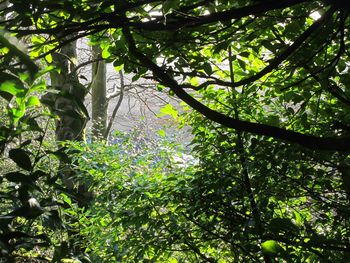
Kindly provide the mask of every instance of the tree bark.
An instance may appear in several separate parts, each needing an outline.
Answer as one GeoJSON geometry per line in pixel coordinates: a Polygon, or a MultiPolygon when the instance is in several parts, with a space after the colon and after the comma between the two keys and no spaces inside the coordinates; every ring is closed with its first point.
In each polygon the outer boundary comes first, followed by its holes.
{"type": "Polygon", "coordinates": [[[60,93],[54,96],[54,109],[59,117],[56,129],[56,138],[58,142],[69,140],[82,140],[83,136],[83,132],[87,120],[83,113],[82,104],[86,94],[86,89],[79,81],[78,77],[74,69],[74,61],[76,58],[76,43],[72,42],[62,48],[61,53],[53,53],[53,62],[56,67],[60,69],[59,73],[55,71],[50,74],[51,80],[51,85],[60,93]]]}
{"type": "MultiPolygon", "coordinates": [[[[106,79],[106,65],[105,61],[102,60],[92,63],[92,81],[91,85],[92,99],[92,130],[93,140],[100,140],[105,138],[106,131],[107,125],[107,106],[106,79]]],[[[92,47],[92,55],[94,60],[101,58],[101,47],[97,45],[92,47]]]]}
{"type": "MultiPolygon", "coordinates": [[[[76,43],[72,42],[62,48],[60,53],[53,53],[53,63],[59,70],[50,73],[52,87],[57,90],[57,94],[46,95],[44,101],[49,105],[51,109],[58,117],[56,121],[56,140],[58,144],[64,141],[81,141],[83,138],[83,132],[87,121],[86,110],[83,104],[86,93],[86,89],[79,81],[75,68],[74,62],[76,58],[76,43]]],[[[70,161],[66,162],[62,161],[60,167],[60,176],[67,190],[70,191],[80,206],[86,206],[91,201],[92,195],[84,184],[77,182],[77,180],[73,179],[75,172],[72,170],[70,161]]]]}

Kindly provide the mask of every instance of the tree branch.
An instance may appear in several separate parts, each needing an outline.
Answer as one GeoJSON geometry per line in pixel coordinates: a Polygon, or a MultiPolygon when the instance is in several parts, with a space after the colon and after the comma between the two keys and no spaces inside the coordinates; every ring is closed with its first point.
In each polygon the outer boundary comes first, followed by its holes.
{"type": "Polygon", "coordinates": [[[111,119],[109,121],[104,137],[107,138],[111,130],[113,123],[113,122],[120,107],[124,96],[124,91],[125,87],[124,80],[124,76],[121,70],[120,73],[120,84],[121,82],[120,89],[120,95],[117,103],[112,113],[111,119]]]}
{"type": "Polygon", "coordinates": [[[346,151],[350,150],[350,137],[318,137],[289,130],[273,126],[245,121],[240,120],[223,114],[211,109],[200,102],[187,93],[179,84],[150,59],[140,52],[137,48],[134,40],[128,28],[124,28],[123,33],[128,43],[130,53],[144,65],[151,70],[156,78],[164,85],[168,87],[182,100],[194,109],[202,114],[211,120],[227,127],[256,134],[275,138],[298,144],[307,148],[315,150],[346,151]]]}
{"type": "Polygon", "coordinates": [[[132,28],[146,30],[156,31],[171,30],[176,30],[181,28],[190,27],[194,27],[217,22],[225,22],[234,19],[240,19],[244,17],[249,16],[259,15],[266,12],[285,8],[293,6],[301,3],[308,2],[307,0],[284,0],[280,1],[271,0],[267,1],[263,1],[260,3],[254,5],[246,6],[239,8],[235,8],[220,12],[212,13],[211,14],[197,17],[189,17],[167,16],[167,24],[162,19],[161,21],[139,22],[130,22],[129,24],[132,28]]]}

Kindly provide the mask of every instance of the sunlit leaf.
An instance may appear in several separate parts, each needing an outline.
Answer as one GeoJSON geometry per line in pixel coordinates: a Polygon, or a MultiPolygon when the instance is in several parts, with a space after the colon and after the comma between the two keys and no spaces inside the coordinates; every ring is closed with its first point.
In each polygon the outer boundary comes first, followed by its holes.
{"type": "Polygon", "coordinates": [[[158,116],[162,116],[169,115],[173,117],[175,119],[179,118],[178,117],[178,111],[175,109],[174,108],[171,104],[166,104],[165,106],[160,109],[160,114],[158,114],[158,116]]]}
{"type": "Polygon", "coordinates": [[[27,108],[28,107],[40,106],[41,104],[39,99],[35,96],[31,96],[29,97],[28,98],[26,104],[27,108]]]}

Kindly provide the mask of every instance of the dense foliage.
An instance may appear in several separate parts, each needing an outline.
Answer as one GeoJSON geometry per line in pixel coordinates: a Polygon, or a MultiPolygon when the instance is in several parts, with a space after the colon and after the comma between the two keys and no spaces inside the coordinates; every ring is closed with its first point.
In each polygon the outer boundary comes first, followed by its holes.
{"type": "MultiPolygon", "coordinates": [[[[317,262],[321,261],[344,262],[348,260],[347,238],[349,213],[348,198],[343,181],[346,176],[346,171],[335,165],[345,158],[342,153],[316,152],[273,140],[233,131],[208,122],[199,115],[193,115],[192,119],[195,145],[194,149],[201,164],[194,178],[191,188],[193,200],[201,200],[200,204],[194,203],[189,217],[209,233],[212,238],[222,239],[233,247],[236,254],[230,260],[239,258],[241,262],[258,261],[262,259],[256,257],[265,242],[277,242],[278,248],[272,255],[289,262],[317,262]]],[[[236,99],[245,100],[249,97],[249,102],[256,105],[260,96],[253,95],[247,90],[236,95],[236,99]]],[[[222,108],[222,101],[232,93],[222,93],[213,107],[222,108]]],[[[246,115],[245,104],[236,105],[234,111],[241,116],[246,115]]],[[[285,109],[276,102],[274,110],[281,118],[285,109]]],[[[259,121],[266,121],[266,115],[261,113],[259,121]]],[[[313,113],[309,112],[308,117],[312,119],[313,113]]]]}
{"type": "Polygon", "coordinates": [[[21,36],[41,34],[33,39],[33,51],[50,61],[50,54],[71,41],[87,35],[93,36],[92,43],[99,43],[103,50],[102,56],[108,61],[112,61],[117,68],[122,64],[126,72],[134,72],[135,80],[151,71],[154,79],[165,86],[187,103],[210,119],[232,128],[291,141],[315,149],[345,150],[349,148],[347,138],[337,137],[337,129],[334,128],[324,132],[306,129],[292,132],[293,128],[283,124],[278,127],[256,123],[251,120],[242,120],[212,110],[192,98],[184,89],[204,90],[211,87],[236,89],[248,86],[263,94],[268,98],[284,96],[286,102],[299,103],[308,102],[311,97],[326,96],[333,98],[335,105],[329,104],[326,110],[334,110],[337,114],[327,122],[330,129],[335,122],[346,123],[346,114],[341,109],[349,104],[346,90],[349,80],[347,73],[348,41],[348,17],[349,5],[341,1],[314,1],[298,0],[270,1],[161,1],[151,0],[116,3],[112,1],[63,1],[53,4],[47,1],[27,1],[25,5],[21,1],[13,0],[5,10],[9,18],[3,23],[9,31],[21,36]],[[228,58],[225,54],[229,48],[232,53],[231,63],[236,65],[233,79],[226,74],[224,65],[228,65],[228,58]]]}
{"type": "MultiPolygon", "coordinates": [[[[0,143],[1,153],[3,157],[1,161],[1,189],[0,193],[1,199],[0,234],[0,257],[2,262],[20,262],[23,258],[27,258],[26,252],[38,247],[50,247],[50,238],[57,235],[63,226],[59,213],[59,204],[57,198],[58,192],[55,186],[57,171],[57,160],[54,156],[60,154],[50,150],[52,145],[45,139],[50,136],[49,128],[52,124],[52,115],[42,107],[38,97],[45,89],[45,82],[41,77],[46,71],[38,72],[37,67],[22,50],[18,48],[19,43],[8,35],[3,33],[1,41],[3,52],[9,51],[11,56],[16,55],[22,67],[13,68],[1,73],[1,83],[0,90],[2,98],[1,103],[2,108],[1,119],[1,139],[0,143]],[[28,70],[23,69],[24,65],[28,70]]],[[[41,258],[45,255],[41,253],[31,253],[28,257],[35,256],[41,258]]],[[[13,62],[10,57],[7,62],[13,62]]]]}
{"type": "MultiPolygon", "coordinates": [[[[264,260],[280,259],[289,262],[346,262],[349,258],[347,246],[349,210],[347,195],[343,186],[344,170],[335,168],[335,163],[345,157],[339,154],[317,153],[302,148],[233,131],[208,122],[199,114],[189,114],[186,118],[186,123],[192,123],[194,137],[192,157],[185,159],[185,166],[178,166],[173,158],[182,154],[175,150],[172,145],[144,140],[144,136],[127,136],[119,134],[117,144],[107,147],[99,144],[75,146],[80,150],[78,169],[96,192],[96,203],[82,216],[83,234],[86,238],[88,250],[94,251],[94,260],[105,262],[117,261],[126,262],[148,261],[155,262],[257,262],[264,260]]],[[[221,94],[221,101],[229,94],[221,94]]],[[[242,98],[248,93],[237,95],[242,98]]],[[[237,111],[244,110],[237,107],[237,111]]]]}
{"type": "Polygon", "coordinates": [[[75,157],[78,162],[77,168],[80,173],[80,180],[87,181],[94,191],[95,195],[95,201],[88,211],[71,208],[73,212],[81,215],[80,228],[80,233],[85,239],[87,250],[92,252],[92,262],[133,262],[148,261],[167,262],[176,259],[177,254],[192,261],[190,254],[186,255],[181,254],[183,243],[177,232],[183,231],[182,226],[177,225],[177,217],[181,211],[180,204],[174,200],[174,194],[186,187],[186,178],[190,178],[191,157],[183,153],[180,146],[169,142],[163,138],[147,139],[141,132],[135,131],[130,134],[118,133],[114,138],[113,143],[107,147],[102,143],[84,144],[74,144],[74,148],[80,151],[75,157]],[[172,249],[179,250],[173,254],[172,249]]]}
{"type": "MultiPolygon", "coordinates": [[[[349,2],[337,0],[309,1],[304,0],[258,1],[205,0],[191,1],[170,0],[88,1],[9,0],[0,2],[3,29],[0,33],[0,88],[1,104],[0,151],[6,157],[1,163],[1,196],[0,235],[1,259],[14,262],[26,257],[36,257],[55,262],[68,258],[88,262],[87,251],[95,261],[150,262],[320,262],[346,262],[350,260],[349,225],[350,179],[348,152],[350,148],[349,131],[349,84],[349,2]],[[187,162],[184,168],[175,164],[174,156],[181,154],[170,144],[152,143],[136,136],[117,135],[121,141],[113,145],[79,143],[64,153],[62,141],[54,145],[50,128],[53,118],[63,121],[66,114],[79,129],[72,138],[80,137],[87,112],[81,101],[87,90],[73,73],[75,60],[62,50],[70,43],[87,35],[91,45],[100,45],[103,59],[133,76],[134,81],[142,77],[157,81],[159,90],[167,88],[196,111],[183,115],[183,124],[191,126],[193,135],[193,155],[198,163],[187,162]],[[81,205],[81,200],[71,191],[89,185],[95,196],[93,203],[81,205]],[[59,75],[55,90],[46,88],[44,77],[49,70],[52,82],[59,75]],[[40,105],[39,97],[44,93],[42,101],[48,103],[56,118],[40,105]],[[74,169],[75,179],[66,181],[63,174],[74,169]],[[64,97],[65,109],[59,108],[58,97],[64,97]],[[29,51],[24,50],[18,40],[28,43],[29,51]],[[59,57],[64,62],[49,68],[59,57]],[[47,94],[54,95],[50,105],[47,94]],[[48,69],[39,73],[38,66],[48,69]]],[[[170,115],[177,116],[169,106],[170,115]]]]}

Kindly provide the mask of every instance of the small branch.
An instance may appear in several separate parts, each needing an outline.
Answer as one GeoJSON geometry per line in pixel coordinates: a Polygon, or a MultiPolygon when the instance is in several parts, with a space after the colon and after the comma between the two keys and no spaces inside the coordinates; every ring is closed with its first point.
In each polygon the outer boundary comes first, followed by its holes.
{"type": "Polygon", "coordinates": [[[75,74],[79,69],[93,63],[102,61],[105,59],[101,58],[97,58],[97,59],[90,60],[82,63],[76,66],[72,72],[73,73],[75,74]]]}
{"type": "Polygon", "coordinates": [[[119,72],[120,76],[120,95],[117,103],[114,109],[110,120],[109,121],[104,137],[107,138],[111,130],[114,120],[119,109],[121,105],[124,95],[124,91],[125,87],[124,82],[124,76],[122,71],[119,72]]]}

